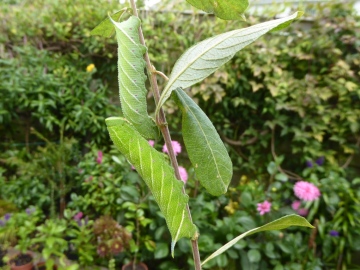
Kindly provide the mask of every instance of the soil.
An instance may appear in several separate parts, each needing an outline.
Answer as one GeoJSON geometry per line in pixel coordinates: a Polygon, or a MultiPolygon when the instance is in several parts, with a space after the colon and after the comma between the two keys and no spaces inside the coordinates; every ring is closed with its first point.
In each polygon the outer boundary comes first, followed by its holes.
{"type": "Polygon", "coordinates": [[[10,261],[10,263],[14,263],[17,267],[18,266],[24,265],[32,261],[32,257],[28,254],[20,254],[15,257],[15,258],[10,261]]]}

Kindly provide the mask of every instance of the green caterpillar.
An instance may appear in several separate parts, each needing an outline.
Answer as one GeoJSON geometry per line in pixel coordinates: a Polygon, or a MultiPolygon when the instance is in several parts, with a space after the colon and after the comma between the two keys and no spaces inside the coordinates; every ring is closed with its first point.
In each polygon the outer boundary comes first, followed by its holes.
{"type": "Polygon", "coordinates": [[[111,117],[106,119],[107,127],[111,138],[117,148],[128,160],[136,169],[151,191],[164,216],[172,238],[172,255],[176,241],[184,237],[192,238],[196,237],[197,231],[196,227],[190,219],[186,210],[186,206],[189,199],[187,195],[182,192],[183,186],[183,182],[176,179],[173,168],[168,163],[163,154],[159,152],[149,145],[148,141],[141,136],[126,119],[117,117],[111,117]]]}
{"type": "Polygon", "coordinates": [[[134,16],[132,16],[126,21],[120,23],[116,22],[109,17],[115,27],[118,46],[118,69],[119,91],[120,100],[123,113],[126,119],[130,121],[138,131],[141,134],[148,139],[152,139],[157,137],[157,130],[154,121],[149,117],[147,112],[146,97],[147,91],[145,87],[146,76],[144,72],[145,64],[143,56],[146,51],[146,47],[140,44],[138,32],[140,25],[140,19],[134,16]]]}

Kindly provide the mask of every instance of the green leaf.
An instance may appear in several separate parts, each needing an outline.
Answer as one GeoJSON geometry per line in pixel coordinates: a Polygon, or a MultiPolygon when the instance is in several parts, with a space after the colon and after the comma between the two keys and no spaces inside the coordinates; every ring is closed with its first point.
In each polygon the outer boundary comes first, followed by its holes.
{"type": "Polygon", "coordinates": [[[276,28],[283,27],[284,23],[293,21],[301,15],[298,11],[292,15],[287,17],[262,23],[246,28],[227,32],[205,40],[195,45],[186,51],[178,60],[175,64],[166,86],[162,92],[159,102],[156,109],[156,115],[158,114],[161,107],[170,96],[172,91],[180,87],[184,89],[189,87],[203,80],[232,58],[240,50],[271,30],[276,28]]]}
{"type": "Polygon", "coordinates": [[[275,175],[275,179],[279,181],[285,182],[289,180],[288,179],[287,175],[286,175],[282,173],[279,173],[275,175]]]}
{"type": "Polygon", "coordinates": [[[164,155],[149,145],[148,141],[144,139],[126,119],[115,117],[111,117],[106,119],[107,126],[110,136],[118,150],[122,153],[135,168],[139,174],[143,179],[151,191],[164,216],[172,238],[172,255],[174,249],[175,243],[181,238],[185,237],[192,238],[196,237],[197,231],[196,227],[191,221],[186,209],[189,198],[183,191],[183,182],[176,179],[173,168],[168,163],[164,155]]]}
{"type": "Polygon", "coordinates": [[[247,207],[248,207],[253,204],[253,199],[251,193],[247,191],[243,191],[240,196],[240,202],[242,206],[247,207]]]}
{"type": "Polygon", "coordinates": [[[214,13],[218,17],[225,20],[231,20],[244,19],[243,13],[247,8],[249,4],[248,0],[219,0],[215,1],[205,0],[187,0],[187,2],[197,8],[209,13],[214,13]]]}
{"type": "MultiPolygon", "coordinates": [[[[112,36],[114,34],[115,30],[113,23],[111,22],[109,17],[108,17],[105,19],[93,29],[90,33],[90,35],[95,35],[102,36],[108,38],[112,36]]],[[[128,8],[124,8],[111,15],[111,18],[115,21],[119,21],[122,15],[128,8]]]]}
{"type": "MultiPolygon", "coordinates": [[[[121,189],[121,194],[125,193],[127,194],[129,198],[139,198],[140,196],[139,192],[136,186],[132,185],[134,186],[122,186],[121,189]]],[[[112,188],[114,187],[109,187],[112,188]]]]}
{"type": "Polygon", "coordinates": [[[161,244],[157,244],[156,247],[154,254],[155,259],[159,259],[167,257],[169,252],[168,245],[165,243],[159,243],[161,244]]]}
{"type": "Polygon", "coordinates": [[[284,217],[283,217],[267,224],[257,228],[255,228],[244,233],[235,238],[223,246],[208,257],[202,264],[203,265],[212,259],[221,254],[228,249],[234,245],[240,240],[245,237],[252,234],[264,231],[275,230],[279,230],[287,228],[291,226],[301,226],[305,227],[314,228],[306,219],[300,216],[296,215],[289,215],[284,217]]]}
{"type": "Polygon", "coordinates": [[[268,173],[271,175],[275,174],[275,173],[277,170],[277,166],[275,162],[272,161],[268,164],[267,169],[268,173]]]}
{"type": "MultiPolygon", "coordinates": [[[[270,30],[270,32],[273,32],[281,30],[287,27],[291,24],[293,20],[288,20],[283,23],[282,23],[276,27],[270,30]]],[[[298,11],[292,15],[292,16],[296,14],[297,14],[295,18],[294,19],[294,20],[299,18],[305,13],[302,11],[298,11]]]]}
{"type": "Polygon", "coordinates": [[[228,264],[228,260],[226,255],[224,254],[222,254],[222,255],[216,258],[216,265],[220,267],[221,268],[223,268],[227,266],[228,264]]]}
{"type": "Polygon", "coordinates": [[[145,62],[143,56],[147,49],[140,43],[138,31],[140,26],[140,18],[133,16],[126,21],[119,23],[115,22],[110,18],[115,27],[118,46],[118,72],[119,90],[121,106],[125,118],[133,124],[137,131],[141,133],[146,139],[153,139],[157,137],[157,129],[153,120],[148,116],[147,109],[147,104],[146,100],[147,90],[145,86],[145,82],[147,78],[144,72],[145,62]]]}
{"type": "MultiPolygon", "coordinates": [[[[66,266],[66,270],[77,270],[81,268],[79,268],[80,266],[79,265],[75,263],[76,264],[69,265],[71,266],[66,266]]],[[[92,257],[90,257],[90,258],[92,262],[92,257]]]]}
{"type": "Polygon", "coordinates": [[[255,263],[259,262],[261,259],[261,255],[259,251],[255,249],[251,249],[253,250],[249,250],[247,254],[250,262],[255,263]]]}
{"type": "Polygon", "coordinates": [[[111,156],[112,160],[116,163],[120,165],[124,165],[123,164],[117,156],[111,156]]]}
{"type": "Polygon", "coordinates": [[[194,168],[196,175],[200,182],[210,194],[218,196],[226,192],[232,177],[232,163],[227,151],[212,123],[198,105],[180,88],[179,88],[174,91],[176,95],[174,95],[176,103],[180,108],[182,112],[182,133],[185,145],[191,162],[194,168]]]}

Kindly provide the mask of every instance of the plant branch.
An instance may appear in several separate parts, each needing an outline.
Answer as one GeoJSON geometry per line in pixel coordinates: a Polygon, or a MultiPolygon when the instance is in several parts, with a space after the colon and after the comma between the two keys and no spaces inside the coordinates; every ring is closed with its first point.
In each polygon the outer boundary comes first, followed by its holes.
{"type": "MultiPolygon", "coordinates": [[[[288,178],[291,178],[297,180],[302,180],[302,178],[298,175],[292,172],[282,169],[283,168],[279,165],[277,165],[278,170],[282,173],[286,175],[287,175],[288,178]]],[[[271,140],[271,151],[272,155],[275,160],[278,158],[276,153],[275,150],[275,125],[273,129],[272,127],[271,140]]]]}
{"type": "MultiPolygon", "coordinates": [[[[253,144],[257,142],[260,136],[263,136],[267,134],[268,132],[268,130],[264,130],[259,133],[259,137],[253,137],[244,142],[240,141],[236,141],[229,138],[224,135],[221,136],[228,144],[236,146],[244,146],[253,144]]],[[[242,135],[241,135],[240,138],[244,136],[242,135]]]]}
{"type": "MultiPolygon", "coordinates": [[[[343,169],[347,168],[350,164],[352,161],[354,157],[355,153],[352,154],[348,157],[346,161],[341,167],[343,169]]],[[[356,147],[359,147],[360,143],[360,137],[357,138],[356,147]]]]}
{"type": "Polygon", "coordinates": [[[170,80],[169,79],[163,72],[156,70],[154,66],[152,66],[153,68],[153,72],[154,72],[158,75],[159,75],[166,81],[170,80]]]}
{"type": "MultiPolygon", "coordinates": [[[[172,146],[170,133],[167,125],[164,110],[160,109],[159,115],[156,119],[156,122],[160,129],[166,144],[171,162],[174,169],[176,178],[181,181],[177,160],[172,146]]],[[[157,72],[152,65],[147,51],[146,50],[144,57],[146,63],[146,67],[156,106],[159,102],[160,98],[160,93],[158,85],[156,76],[157,72]]],[[[201,270],[200,253],[199,255],[197,236],[191,240],[194,261],[196,270],[201,270]]],[[[134,16],[139,17],[136,5],[135,0],[130,0],[130,1],[134,16]]],[[[144,37],[141,26],[139,29],[139,38],[142,45],[146,46],[144,37]]],[[[192,221],[191,214],[188,203],[186,207],[190,220],[192,221]]],[[[185,193],[185,188],[183,188],[183,192],[185,193]]]]}
{"type": "MultiPolygon", "coordinates": [[[[136,218],[136,244],[138,248],[140,245],[140,229],[139,220],[140,219],[136,218]]],[[[137,249],[134,255],[133,264],[133,270],[135,270],[136,260],[136,258],[138,251],[137,249]]],[[[137,211],[138,209],[138,204],[137,206],[137,211]]]]}

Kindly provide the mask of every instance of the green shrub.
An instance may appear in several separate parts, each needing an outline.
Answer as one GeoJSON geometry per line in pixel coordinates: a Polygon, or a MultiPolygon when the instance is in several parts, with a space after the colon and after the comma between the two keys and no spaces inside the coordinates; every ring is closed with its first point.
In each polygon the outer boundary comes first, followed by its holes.
{"type": "Polygon", "coordinates": [[[78,140],[99,143],[105,140],[107,135],[103,131],[105,127],[104,122],[105,117],[115,110],[115,106],[109,105],[108,90],[99,80],[92,79],[92,72],[87,72],[85,62],[78,65],[70,61],[66,57],[43,50],[38,50],[33,47],[18,47],[13,50],[17,57],[2,60],[0,64],[0,88],[3,97],[0,102],[1,114],[0,118],[2,134],[1,142],[23,142],[28,144],[36,138],[30,136],[30,127],[34,127],[50,140],[58,140],[60,127],[64,125],[66,137],[75,136],[78,140]]]}
{"type": "MultiPolygon", "coordinates": [[[[295,25],[283,32],[270,34],[244,50],[211,77],[187,91],[205,111],[229,146],[236,170],[232,187],[226,195],[215,198],[203,192],[190,200],[194,221],[202,232],[199,244],[204,258],[234,236],[285,214],[295,213],[290,204],[296,199],[293,193],[293,185],[297,180],[304,179],[317,185],[323,193],[319,201],[302,205],[309,211],[307,218],[318,227],[311,235],[303,230],[267,233],[242,241],[207,265],[211,269],[238,269],[240,265],[245,269],[334,269],[338,264],[351,268],[351,253],[360,249],[359,226],[359,168],[355,166],[359,158],[360,89],[359,56],[359,18],[350,5],[320,5],[308,7],[318,11],[314,21],[299,23],[307,29],[295,25]],[[272,201],[272,212],[264,216],[257,215],[256,204],[266,199],[272,201]],[[320,166],[314,161],[324,156],[324,163],[320,166]],[[335,230],[340,236],[330,235],[335,230]]],[[[47,208],[61,196],[50,183],[58,183],[59,177],[54,168],[61,146],[57,144],[63,126],[64,142],[73,144],[64,155],[63,163],[67,172],[66,202],[73,211],[80,211],[94,219],[107,213],[133,233],[141,226],[140,234],[132,236],[140,241],[133,246],[131,252],[117,259],[131,260],[134,256],[147,262],[151,269],[188,268],[187,255],[190,248],[186,242],[179,241],[174,260],[169,258],[167,245],[170,235],[155,203],[144,184],[121,156],[108,149],[109,141],[104,122],[106,116],[115,115],[117,110],[112,100],[117,96],[115,39],[105,40],[88,36],[90,30],[107,15],[103,8],[109,1],[68,1],[37,0],[33,1],[9,1],[12,5],[1,5],[0,49],[0,116],[1,166],[8,169],[0,179],[0,196],[22,209],[36,202],[40,208],[47,208]],[[44,140],[32,133],[30,127],[35,127],[51,144],[31,150],[13,150],[9,143],[23,143],[21,147],[44,140]],[[100,148],[105,153],[101,165],[95,159],[100,148]],[[97,68],[90,73],[85,70],[92,63],[97,68]]],[[[225,22],[207,16],[166,13],[158,12],[144,17],[144,31],[152,60],[157,69],[169,75],[175,59],[191,45],[214,34],[240,26],[238,22],[225,22]]],[[[172,116],[171,130],[179,130],[180,118],[173,103],[169,102],[164,108],[172,116]]],[[[188,194],[198,194],[198,187],[192,176],[188,183],[188,194]]],[[[249,16],[247,25],[253,24],[259,20],[249,16]]],[[[122,8],[114,1],[111,10],[122,8]]],[[[89,227],[85,239],[91,238],[89,227]]],[[[160,87],[166,83],[159,77],[160,87]]],[[[89,248],[89,252],[94,256],[95,251],[89,248]]]]}

